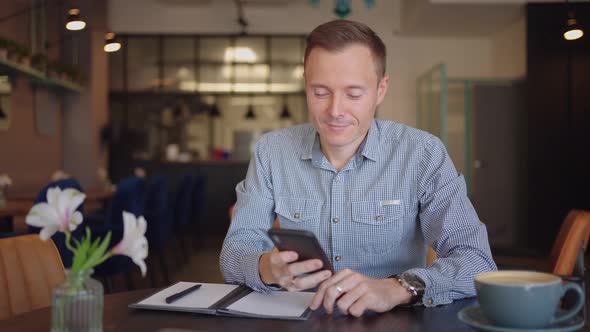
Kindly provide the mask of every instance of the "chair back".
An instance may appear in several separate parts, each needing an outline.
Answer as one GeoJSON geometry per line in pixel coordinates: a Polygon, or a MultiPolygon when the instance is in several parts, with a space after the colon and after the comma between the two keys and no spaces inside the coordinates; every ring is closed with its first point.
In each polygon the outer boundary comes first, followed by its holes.
{"type": "Polygon", "coordinates": [[[206,195],[205,191],[206,183],[206,177],[201,175],[197,175],[193,177],[192,195],[192,199],[191,220],[197,223],[201,223],[201,221],[206,204],[206,195]]]}
{"type": "Polygon", "coordinates": [[[195,179],[193,175],[189,173],[182,175],[176,188],[174,199],[174,225],[175,231],[180,232],[186,229],[187,225],[189,225],[192,217],[192,212],[193,188],[195,179]]]}
{"type": "Polygon", "coordinates": [[[118,227],[123,225],[122,212],[127,211],[137,216],[143,215],[145,208],[145,197],[146,183],[144,179],[136,176],[130,176],[120,181],[117,185],[116,190],[113,196],[108,213],[107,223],[118,227]]]}
{"type": "Polygon", "coordinates": [[[161,249],[164,243],[168,239],[172,226],[172,212],[169,205],[169,193],[166,178],[162,176],[154,176],[147,187],[146,194],[146,204],[145,217],[147,224],[146,236],[150,245],[150,250],[157,250],[161,249]]]}
{"type": "MultiPolygon", "coordinates": [[[[107,213],[107,218],[104,226],[100,227],[92,227],[92,232],[93,236],[104,237],[110,230],[111,234],[111,244],[116,244],[123,238],[124,232],[124,226],[122,212],[126,211],[138,216],[145,214],[146,182],[144,178],[135,176],[129,176],[118,183],[107,213]]],[[[109,258],[104,262],[94,268],[95,275],[106,279],[111,276],[128,272],[133,266],[130,257],[117,255],[109,258]]]]}
{"type": "Polygon", "coordinates": [[[438,258],[435,250],[430,246],[428,246],[427,251],[426,261],[426,265],[427,267],[429,266],[438,258]]]}
{"type": "Polygon", "coordinates": [[[552,249],[550,256],[550,272],[560,275],[567,276],[571,276],[581,245],[585,251],[587,249],[590,232],[590,212],[582,210],[578,210],[574,209],[569,212],[562,224],[559,232],[552,249]]]}
{"type": "Polygon", "coordinates": [[[51,302],[51,292],[54,287],[65,279],[65,271],[59,254],[53,242],[49,240],[43,242],[36,233],[0,239],[0,320],[9,318],[14,315],[49,306],[51,302]]]}

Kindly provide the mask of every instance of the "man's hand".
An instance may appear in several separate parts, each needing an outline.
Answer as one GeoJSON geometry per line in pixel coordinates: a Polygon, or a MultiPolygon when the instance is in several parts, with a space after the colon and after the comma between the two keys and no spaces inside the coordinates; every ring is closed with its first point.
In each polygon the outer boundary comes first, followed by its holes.
{"type": "Polygon", "coordinates": [[[285,251],[279,252],[275,247],[272,252],[263,254],[260,259],[259,266],[259,273],[262,281],[266,284],[277,284],[291,291],[297,291],[317,287],[323,281],[329,278],[332,274],[329,270],[316,271],[321,269],[323,264],[320,259],[315,259],[297,262],[298,256],[296,252],[290,251],[285,251]],[[308,272],[318,271],[305,276],[297,277],[308,272]]]}
{"type": "Polygon", "coordinates": [[[310,308],[316,311],[322,304],[327,313],[331,314],[335,303],[342,314],[349,314],[358,317],[362,316],[365,310],[371,310],[377,312],[385,312],[390,310],[400,304],[405,304],[410,302],[412,295],[394,279],[373,279],[347,269],[338,272],[332,277],[321,284],[312,301],[310,308]]]}

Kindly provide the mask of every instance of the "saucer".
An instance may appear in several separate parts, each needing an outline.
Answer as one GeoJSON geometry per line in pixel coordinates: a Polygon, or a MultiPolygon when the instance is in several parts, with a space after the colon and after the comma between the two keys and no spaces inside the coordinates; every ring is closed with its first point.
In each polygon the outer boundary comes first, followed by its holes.
{"type": "Polygon", "coordinates": [[[504,327],[495,325],[485,318],[480,309],[479,305],[463,308],[458,314],[458,318],[463,322],[477,329],[486,331],[501,332],[560,332],[575,331],[584,327],[585,322],[583,317],[574,317],[572,320],[543,328],[528,329],[504,327]]]}

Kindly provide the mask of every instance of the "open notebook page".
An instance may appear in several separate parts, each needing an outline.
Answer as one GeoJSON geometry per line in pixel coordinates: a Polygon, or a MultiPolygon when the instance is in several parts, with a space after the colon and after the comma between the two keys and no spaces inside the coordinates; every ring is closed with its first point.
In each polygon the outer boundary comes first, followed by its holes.
{"type": "Polygon", "coordinates": [[[228,310],[258,315],[285,317],[298,317],[302,315],[309,306],[315,293],[307,292],[296,292],[276,291],[269,294],[254,292],[249,294],[227,307],[228,310]]]}
{"type": "Polygon", "coordinates": [[[138,303],[138,305],[151,305],[164,306],[172,308],[176,307],[183,308],[208,308],[233,290],[238,287],[237,285],[215,284],[201,283],[202,287],[170,304],[166,304],[165,298],[173,294],[184,290],[198,283],[193,282],[179,282],[165,289],[138,303]]]}

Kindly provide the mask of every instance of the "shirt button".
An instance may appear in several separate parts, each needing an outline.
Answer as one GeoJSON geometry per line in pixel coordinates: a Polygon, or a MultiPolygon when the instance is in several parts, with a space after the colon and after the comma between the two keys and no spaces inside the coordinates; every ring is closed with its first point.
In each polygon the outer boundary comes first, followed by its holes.
{"type": "Polygon", "coordinates": [[[295,213],[294,216],[295,219],[299,219],[300,217],[300,213],[295,213]]]}
{"type": "Polygon", "coordinates": [[[335,260],[338,261],[342,260],[341,259],[341,256],[335,256],[335,260]]]}
{"type": "Polygon", "coordinates": [[[333,222],[336,223],[340,222],[339,221],[339,219],[340,218],[337,217],[333,218],[333,222]]]}
{"type": "Polygon", "coordinates": [[[429,305],[432,305],[433,304],[433,300],[430,298],[429,298],[426,303],[429,305]]]}
{"type": "Polygon", "coordinates": [[[337,176],[336,175],[335,180],[336,182],[340,182],[340,178],[337,176]]]}
{"type": "Polygon", "coordinates": [[[376,217],[376,220],[379,221],[383,221],[384,217],[381,215],[380,215],[376,217]]]}

